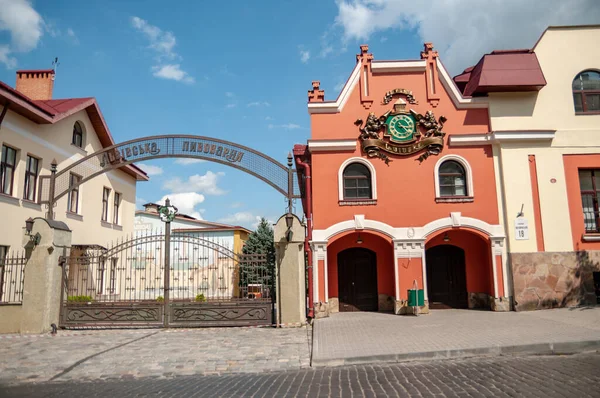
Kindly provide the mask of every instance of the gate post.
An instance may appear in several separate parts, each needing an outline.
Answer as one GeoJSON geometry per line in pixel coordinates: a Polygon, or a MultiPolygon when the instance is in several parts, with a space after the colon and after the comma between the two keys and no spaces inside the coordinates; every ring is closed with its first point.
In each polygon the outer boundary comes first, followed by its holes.
{"type": "Polygon", "coordinates": [[[59,263],[59,258],[71,245],[71,232],[65,223],[58,221],[36,218],[30,231],[25,231],[23,243],[27,253],[28,261],[25,268],[22,311],[20,333],[41,333],[49,331],[52,324],[58,325],[60,313],[63,270],[59,263]]]}
{"type": "Polygon", "coordinates": [[[275,225],[274,232],[274,237],[276,252],[275,274],[276,278],[277,320],[277,325],[294,323],[306,323],[306,292],[304,247],[305,229],[298,217],[290,213],[279,218],[275,225]]]}

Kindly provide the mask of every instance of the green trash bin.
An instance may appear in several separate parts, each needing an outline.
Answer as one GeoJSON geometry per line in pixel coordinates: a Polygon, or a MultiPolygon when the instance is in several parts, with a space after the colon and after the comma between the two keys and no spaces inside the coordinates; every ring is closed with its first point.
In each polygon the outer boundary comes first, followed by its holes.
{"type": "Polygon", "coordinates": [[[424,306],[424,291],[423,289],[419,289],[418,291],[417,289],[417,303],[420,307],[424,306]]]}
{"type": "Polygon", "coordinates": [[[413,307],[417,305],[417,290],[409,289],[408,292],[408,306],[409,306],[413,307]]]}
{"type": "Polygon", "coordinates": [[[422,289],[409,289],[408,292],[408,306],[414,307],[415,306],[424,306],[424,290],[422,289]]]}

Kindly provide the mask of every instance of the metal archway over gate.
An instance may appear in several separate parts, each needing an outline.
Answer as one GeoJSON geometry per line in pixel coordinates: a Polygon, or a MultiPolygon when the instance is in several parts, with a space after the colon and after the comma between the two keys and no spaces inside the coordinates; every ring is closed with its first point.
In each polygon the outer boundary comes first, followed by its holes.
{"type": "Polygon", "coordinates": [[[273,325],[273,300],[266,255],[235,253],[229,245],[219,238],[197,235],[161,233],[152,230],[147,233],[119,241],[107,248],[99,246],[73,246],[70,255],[62,260],[63,276],[62,280],[60,328],[118,327],[189,327],[273,325]]]}
{"type": "MultiPolygon", "coordinates": [[[[190,135],[159,135],[139,138],[105,148],[81,159],[57,172],[56,165],[52,165],[52,172],[50,176],[40,176],[39,203],[47,205],[48,209],[52,209],[58,200],[80,185],[93,178],[114,169],[138,162],[163,158],[192,158],[206,160],[227,165],[243,171],[258,178],[274,188],[288,199],[288,209],[291,213],[291,199],[300,198],[299,187],[296,174],[292,167],[291,157],[287,166],[260,152],[235,143],[214,138],[190,135]],[[73,185],[70,177],[71,173],[80,177],[79,181],[73,185]]],[[[53,211],[48,210],[48,219],[53,219],[53,211]]]]}

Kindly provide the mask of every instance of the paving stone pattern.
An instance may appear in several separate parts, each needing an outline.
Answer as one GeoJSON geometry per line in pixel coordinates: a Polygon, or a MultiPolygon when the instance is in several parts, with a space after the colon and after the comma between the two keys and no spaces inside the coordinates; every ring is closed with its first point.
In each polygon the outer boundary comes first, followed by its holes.
{"type": "Polygon", "coordinates": [[[232,328],[148,330],[116,330],[69,332],[60,332],[54,337],[45,336],[5,338],[0,339],[0,383],[15,383],[57,380],[87,380],[113,378],[168,377],[176,375],[213,374],[294,370],[309,367],[310,363],[309,339],[311,334],[310,327],[277,329],[271,328],[232,328]]]}
{"type": "Polygon", "coordinates": [[[600,397],[600,354],[567,356],[499,358],[440,361],[425,363],[406,363],[390,365],[361,365],[334,368],[257,374],[231,374],[220,376],[187,376],[165,379],[114,380],[110,381],[27,384],[14,387],[0,387],[0,396],[5,397],[126,397],[315,397],[536,397],[544,398],[559,397],[600,397]]]}
{"type": "Polygon", "coordinates": [[[432,310],[429,315],[411,316],[401,316],[383,313],[336,313],[329,317],[315,320],[314,333],[313,365],[338,365],[361,362],[355,360],[364,357],[366,362],[383,359],[387,356],[415,353],[438,352],[494,347],[500,347],[550,343],[593,341],[600,341],[600,306],[566,309],[560,309],[526,312],[501,312],[466,310],[432,310]]]}

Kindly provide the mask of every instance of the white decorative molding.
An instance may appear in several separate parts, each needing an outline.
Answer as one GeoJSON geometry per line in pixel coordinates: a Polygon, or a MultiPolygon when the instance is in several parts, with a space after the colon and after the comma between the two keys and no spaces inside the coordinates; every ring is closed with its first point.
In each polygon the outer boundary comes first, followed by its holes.
{"type": "Polygon", "coordinates": [[[460,227],[461,225],[461,212],[452,212],[451,211],[450,216],[452,223],[452,227],[460,227]]]}
{"type": "Polygon", "coordinates": [[[319,152],[338,151],[355,151],[357,147],[357,139],[347,140],[308,140],[308,148],[311,153],[319,152]]]}
{"type": "Polygon", "coordinates": [[[357,230],[362,230],[364,229],[364,225],[365,217],[364,215],[356,215],[354,216],[355,228],[357,230]]]}
{"type": "MultiPolygon", "coordinates": [[[[400,227],[396,228],[382,222],[365,218],[363,222],[364,230],[369,231],[369,230],[381,233],[393,239],[404,241],[412,240],[417,241],[424,239],[438,231],[443,229],[456,227],[451,216],[433,221],[421,227],[400,227]],[[409,238],[409,229],[414,232],[413,238],[409,238]]],[[[493,225],[478,219],[467,217],[460,215],[460,228],[472,229],[483,233],[492,238],[505,239],[504,227],[501,224],[493,225]]],[[[326,242],[333,237],[341,233],[356,230],[356,225],[355,220],[351,219],[337,223],[325,229],[317,229],[313,230],[313,240],[326,242]]]]}
{"type": "MultiPolygon", "coordinates": [[[[320,302],[319,297],[319,284],[321,283],[319,279],[319,260],[324,260],[324,267],[326,267],[327,255],[327,241],[314,241],[313,239],[310,243],[313,254],[313,265],[312,263],[313,271],[313,302],[316,303],[320,302]]],[[[327,288],[326,284],[325,286],[326,290],[327,288]]]]}
{"type": "Polygon", "coordinates": [[[496,132],[478,134],[458,135],[449,135],[449,144],[455,146],[476,146],[489,144],[513,142],[545,142],[552,141],[555,136],[555,131],[494,131],[496,132]]]}
{"type": "Polygon", "coordinates": [[[371,162],[361,157],[353,157],[345,160],[341,165],[338,171],[338,198],[340,201],[344,201],[343,173],[345,168],[349,165],[353,163],[359,163],[365,165],[369,169],[371,176],[371,200],[377,200],[377,181],[376,172],[375,168],[371,162]]]}
{"type": "MultiPolygon", "coordinates": [[[[308,104],[308,110],[309,114],[325,113],[338,113],[342,111],[355,86],[357,85],[360,79],[360,72],[363,66],[361,62],[358,62],[352,72],[348,80],[341,91],[336,101],[320,102],[313,102],[308,104]]],[[[461,93],[438,57],[437,61],[438,75],[441,82],[456,108],[460,109],[475,108],[488,108],[488,101],[486,97],[478,98],[464,97],[461,93]]],[[[426,70],[426,60],[407,60],[405,61],[373,61],[371,64],[371,70],[373,74],[382,73],[399,73],[422,72],[426,70]]]]}
{"type": "Polygon", "coordinates": [[[473,198],[474,194],[473,180],[472,176],[473,174],[469,163],[466,159],[458,155],[452,154],[448,154],[439,159],[436,164],[434,168],[434,178],[435,192],[436,198],[441,198],[441,193],[439,182],[439,169],[445,161],[455,161],[463,167],[465,171],[465,179],[467,191],[465,196],[473,198]]]}
{"type": "Polygon", "coordinates": [[[371,67],[373,74],[378,73],[409,72],[422,72],[426,70],[426,60],[406,60],[404,61],[374,61],[371,63],[371,67]]]}

